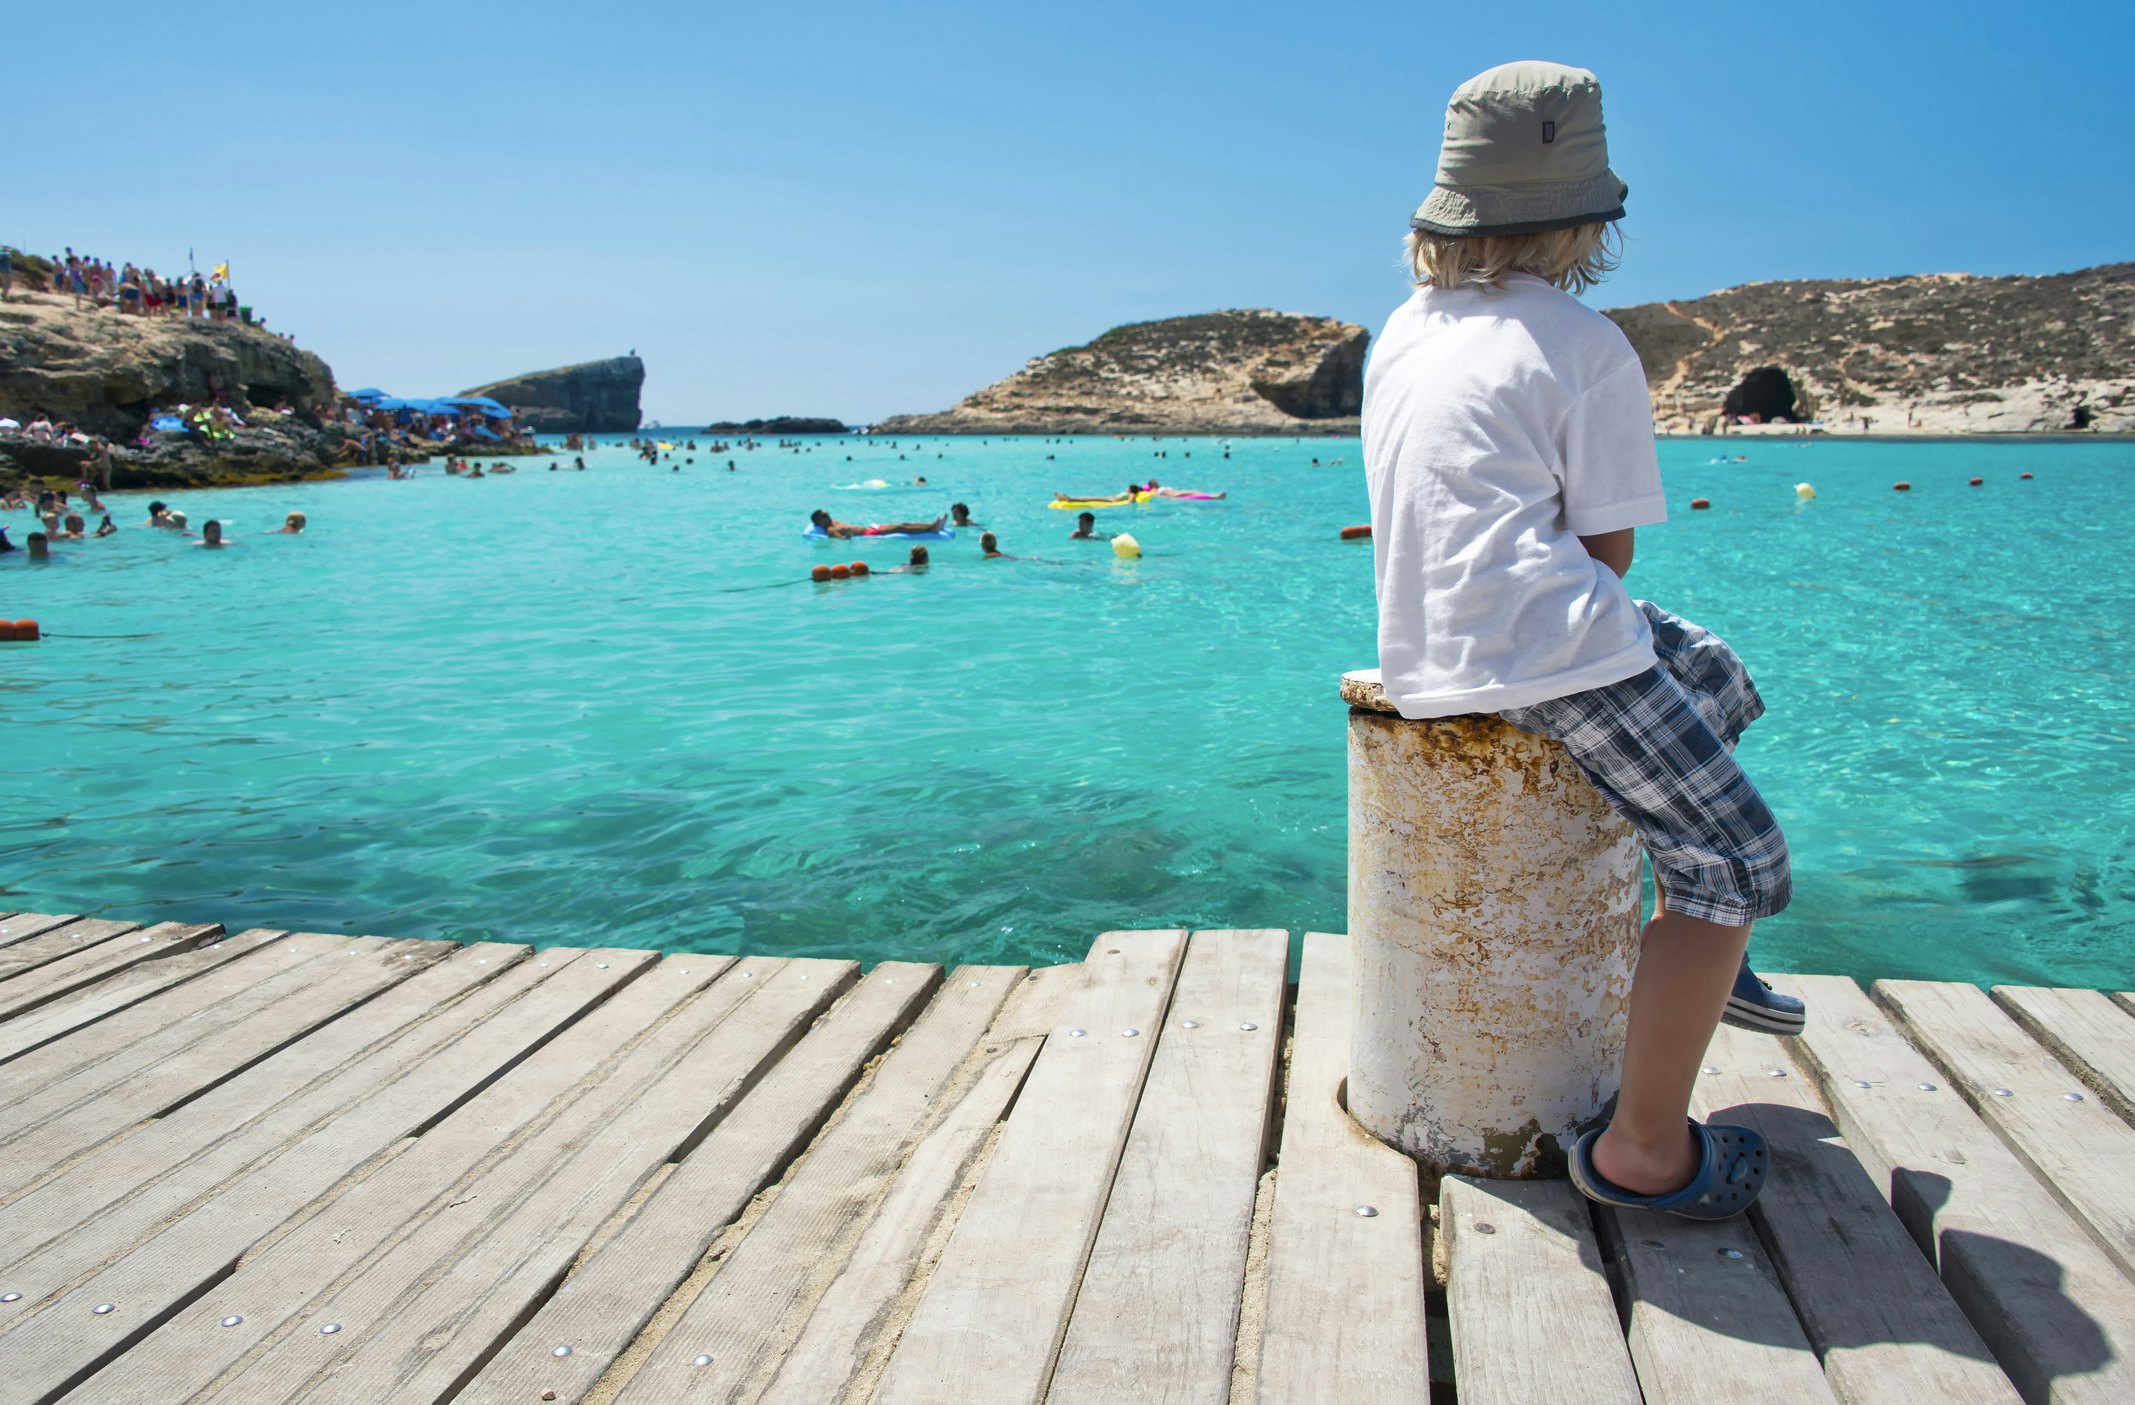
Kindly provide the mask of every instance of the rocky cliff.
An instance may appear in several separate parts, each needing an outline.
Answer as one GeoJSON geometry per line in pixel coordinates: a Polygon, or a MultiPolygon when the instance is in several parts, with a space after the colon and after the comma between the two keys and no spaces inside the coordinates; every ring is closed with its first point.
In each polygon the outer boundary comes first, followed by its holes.
{"type": "Polygon", "coordinates": [[[940,413],[897,416],[875,427],[883,433],[1107,434],[1354,434],[1357,426],[1367,334],[1363,328],[1332,319],[1262,310],[1233,310],[1121,326],[1084,345],[1055,351],[940,413]]]}
{"type": "Polygon", "coordinates": [[[490,396],[510,407],[522,423],[546,433],[612,433],[636,431],[641,421],[640,396],[645,374],[643,361],[632,355],[527,374],[470,389],[461,394],[490,396]]]}
{"type": "Polygon", "coordinates": [[[140,433],[151,408],[222,401],[241,414],[285,404],[301,415],[332,406],[335,396],[332,372],[321,359],[260,328],[240,323],[171,317],[149,318],[87,308],[75,311],[71,295],[17,292],[0,310],[0,414],[26,423],[41,411],[90,432],[117,439],[140,433]]]}
{"type": "MultiPolygon", "coordinates": [[[[323,361],[259,327],[176,317],[146,318],[75,303],[71,296],[21,289],[0,307],[0,416],[28,424],[41,414],[115,443],[114,486],[208,485],[333,473],[339,434],[321,430],[314,413],[335,403],[334,377],[323,361]],[[152,410],[219,401],[237,412],[248,428],[212,442],[165,435],[136,446],[152,410]]],[[[89,449],[79,444],[51,445],[11,434],[0,437],[0,481],[26,476],[79,477],[89,449]]]]}
{"type": "Polygon", "coordinates": [[[2001,277],[1943,274],[1880,279],[1752,283],[1690,300],[1609,310],[1641,355],[1662,429],[1704,431],[1749,415],[1763,421],[1820,419],[1831,431],[1860,433],[2135,432],[2135,262],[2054,275],[2001,277]]]}

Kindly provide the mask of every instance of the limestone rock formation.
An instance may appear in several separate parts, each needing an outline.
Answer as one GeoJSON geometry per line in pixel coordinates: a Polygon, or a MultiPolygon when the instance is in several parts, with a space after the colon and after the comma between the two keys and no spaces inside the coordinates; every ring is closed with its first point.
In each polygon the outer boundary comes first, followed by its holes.
{"type": "MultiPolygon", "coordinates": [[[[332,372],[318,357],[255,325],[174,317],[144,318],[86,304],[77,310],[71,295],[25,290],[21,282],[0,312],[0,416],[28,424],[42,414],[114,443],[114,487],[206,486],[327,476],[338,472],[339,429],[321,426],[317,411],[331,409],[336,399],[332,372]],[[151,410],[219,401],[237,413],[247,427],[213,440],[157,435],[139,443],[151,410]]],[[[74,482],[85,476],[91,450],[79,442],[48,443],[0,432],[0,484],[36,478],[74,482]]]]}
{"type": "Polygon", "coordinates": [[[1233,310],[1119,326],[1086,345],[1055,351],[940,413],[892,417],[876,427],[878,433],[1113,434],[1355,434],[1361,397],[1366,330],[1334,319],[1262,310],[1233,310]]]}
{"type": "Polygon", "coordinates": [[[71,296],[18,291],[0,310],[0,415],[28,423],[39,411],[112,439],[131,438],[143,429],[151,408],[222,401],[247,419],[254,408],[286,404],[301,416],[332,407],[335,397],[332,372],[321,359],[261,328],[240,323],[171,317],[149,318],[90,308],[75,310],[71,296]]]}
{"type": "Polygon", "coordinates": [[[2001,277],[1943,274],[1880,279],[1752,283],[1691,300],[1609,310],[1642,357],[1661,429],[1705,431],[1743,414],[1822,420],[1830,430],[1855,433],[2135,432],[2135,262],[2054,275],[2001,277]]]}
{"type": "Polygon", "coordinates": [[[839,420],[831,418],[780,416],[764,419],[753,419],[746,421],[727,421],[707,424],[702,428],[708,433],[762,436],[844,434],[849,427],[839,420]]]}
{"type": "Polygon", "coordinates": [[[645,376],[644,363],[632,355],[526,374],[463,391],[466,395],[488,395],[513,409],[520,422],[544,433],[614,433],[635,431],[641,422],[640,395],[645,376]]]}

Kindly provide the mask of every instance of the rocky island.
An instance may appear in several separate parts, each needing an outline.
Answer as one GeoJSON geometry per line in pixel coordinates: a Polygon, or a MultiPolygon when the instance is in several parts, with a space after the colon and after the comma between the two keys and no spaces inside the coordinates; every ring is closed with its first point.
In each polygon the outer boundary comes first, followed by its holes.
{"type": "Polygon", "coordinates": [[[522,375],[469,389],[461,394],[490,396],[511,408],[520,423],[540,433],[627,433],[637,430],[641,421],[640,396],[645,376],[644,363],[634,354],[522,375]]]}
{"type": "Polygon", "coordinates": [[[876,426],[876,433],[1342,435],[1357,433],[1367,333],[1363,328],[1328,318],[1262,310],[1233,310],[1123,325],[1090,342],[1033,359],[1024,368],[939,413],[896,416],[876,426]]]}
{"type": "Polygon", "coordinates": [[[1820,421],[1832,433],[1927,434],[2135,432],[2135,262],[2054,275],[1998,277],[1940,274],[1874,279],[1751,283],[1691,300],[1610,309],[1644,362],[1660,430],[1701,433],[1756,423],[1820,421]]]}
{"type": "MultiPolygon", "coordinates": [[[[41,415],[112,442],[114,487],[184,487],[296,479],[336,473],[342,433],[319,419],[337,401],[332,372],[321,359],[257,325],[234,321],[124,315],[50,292],[40,261],[16,257],[16,291],[0,311],[0,417],[31,425],[41,415]],[[218,401],[244,423],[215,437],[145,434],[152,411],[218,401]]],[[[0,431],[0,484],[47,477],[74,481],[84,477],[93,449],[76,439],[47,440],[0,431]]]]}
{"type": "Polygon", "coordinates": [[[771,418],[707,423],[702,429],[708,433],[740,435],[745,437],[844,434],[850,428],[841,421],[833,418],[785,416],[771,418]]]}

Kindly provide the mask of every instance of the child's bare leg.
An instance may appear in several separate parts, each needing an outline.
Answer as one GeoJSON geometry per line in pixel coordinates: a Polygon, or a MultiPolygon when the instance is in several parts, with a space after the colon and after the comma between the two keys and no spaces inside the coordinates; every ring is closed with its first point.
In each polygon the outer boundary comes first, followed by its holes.
{"type": "Polygon", "coordinates": [[[1751,926],[1730,926],[1666,911],[1664,898],[1645,928],[1630,998],[1629,1025],[1620,1092],[1613,1120],[1593,1148],[1594,1169],[1609,1182],[1640,1195],[1663,1194],[1682,1187],[1697,1170],[1698,1147],[1688,1132],[1686,1117],[1696,1077],[1746,950],[1751,926]]]}

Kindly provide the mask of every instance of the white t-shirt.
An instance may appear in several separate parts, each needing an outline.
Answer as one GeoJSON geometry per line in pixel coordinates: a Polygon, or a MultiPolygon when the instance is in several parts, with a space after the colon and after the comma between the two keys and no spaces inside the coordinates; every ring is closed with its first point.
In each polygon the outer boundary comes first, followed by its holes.
{"type": "Polygon", "coordinates": [[[1403,717],[1418,718],[1498,711],[1537,703],[1630,678],[1655,664],[1650,627],[1615,573],[1589,556],[1576,538],[1660,523],[1666,516],[1646,384],[1638,357],[1616,324],[1539,278],[1513,273],[1498,287],[1421,288],[1390,316],[1366,368],[1362,420],[1363,456],[1371,498],[1382,686],[1403,717]]]}

